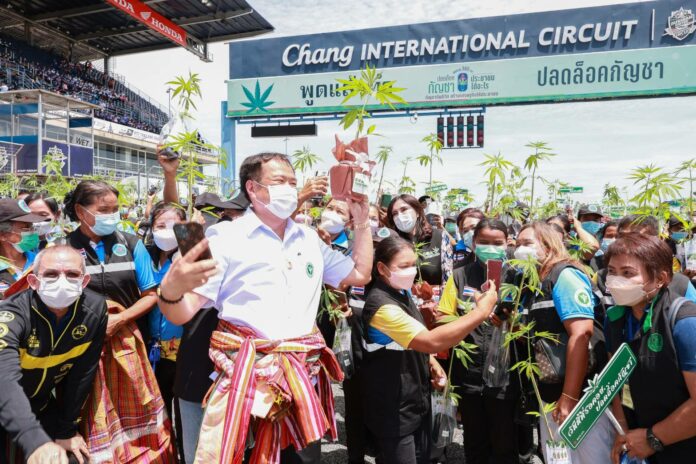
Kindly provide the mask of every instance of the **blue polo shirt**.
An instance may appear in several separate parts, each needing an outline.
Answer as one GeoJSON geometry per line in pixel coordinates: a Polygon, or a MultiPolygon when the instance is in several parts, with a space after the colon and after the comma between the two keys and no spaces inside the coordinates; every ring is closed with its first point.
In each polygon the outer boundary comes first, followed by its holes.
{"type": "MultiPolygon", "coordinates": [[[[153,338],[163,340],[170,340],[176,338],[181,338],[183,334],[183,326],[178,326],[168,321],[158,306],[155,306],[148,315],[150,331],[150,334],[153,338]]],[[[158,285],[159,285],[171,266],[172,262],[169,258],[158,270],[155,266],[155,263],[152,263],[153,270],[153,274],[158,285]]]]}
{"type": "MultiPolygon", "coordinates": [[[[137,284],[141,292],[155,287],[158,283],[154,276],[152,260],[143,243],[139,240],[133,252],[133,258],[135,269],[137,284]]],[[[100,262],[104,264],[105,256],[104,242],[101,241],[95,244],[91,242],[91,244],[95,251],[100,262]]]]}

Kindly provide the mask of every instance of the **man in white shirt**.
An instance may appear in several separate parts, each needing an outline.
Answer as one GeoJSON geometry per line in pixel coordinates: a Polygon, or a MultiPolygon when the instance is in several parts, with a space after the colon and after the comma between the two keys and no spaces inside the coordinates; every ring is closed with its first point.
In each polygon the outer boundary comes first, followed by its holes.
{"type": "MultiPolygon", "coordinates": [[[[240,168],[241,187],[252,205],[242,218],[230,223],[222,223],[209,228],[208,238],[174,263],[160,285],[160,309],[173,324],[185,324],[204,306],[214,306],[220,311],[221,325],[213,337],[212,348],[226,345],[216,363],[218,372],[225,374],[226,359],[222,355],[233,345],[238,356],[232,359],[237,371],[249,368],[253,378],[262,383],[266,379],[242,361],[248,350],[267,355],[263,360],[249,363],[257,365],[273,355],[277,365],[303,359],[307,365],[286,375],[289,384],[307,383],[306,371],[315,372],[311,359],[320,357],[324,363],[329,353],[314,326],[323,282],[335,287],[362,286],[370,281],[373,253],[367,200],[360,203],[348,202],[354,225],[355,237],[352,257],[347,257],[327,246],[312,229],[288,219],[297,207],[296,177],[289,159],[282,154],[264,153],[247,158],[240,168]],[[215,260],[194,261],[208,244],[215,260]]],[[[285,402],[311,404],[306,417],[293,417],[293,422],[274,417],[274,409],[268,417],[257,416],[256,434],[269,433],[272,439],[262,440],[255,436],[257,444],[271,442],[269,456],[255,449],[250,462],[277,462],[280,436],[293,436],[295,448],[305,448],[299,455],[299,462],[320,462],[320,450],[317,434],[332,430],[332,403],[318,409],[319,399],[278,394],[273,401],[278,404],[285,402]],[[290,423],[302,425],[312,423],[301,431],[316,441],[309,443],[297,438],[299,430],[280,430],[290,423]],[[266,430],[258,422],[270,424],[266,430]]],[[[226,435],[211,429],[224,427],[220,420],[215,426],[205,427],[213,421],[209,401],[195,462],[225,461],[245,450],[246,430],[234,430],[226,435]],[[213,456],[210,435],[222,440],[222,450],[213,456]],[[203,435],[210,446],[206,450],[203,435]]],[[[227,373],[236,390],[244,389],[258,400],[260,394],[245,377],[240,380],[227,373]]],[[[229,401],[239,401],[238,406],[224,406],[246,420],[252,405],[230,395],[229,401]]],[[[326,390],[327,379],[313,376],[311,380],[317,387],[300,389],[310,396],[326,390]]],[[[321,376],[335,366],[323,364],[319,370],[321,376]]],[[[221,381],[214,388],[222,392],[221,381]]],[[[233,426],[226,422],[225,429],[233,426]]]]}

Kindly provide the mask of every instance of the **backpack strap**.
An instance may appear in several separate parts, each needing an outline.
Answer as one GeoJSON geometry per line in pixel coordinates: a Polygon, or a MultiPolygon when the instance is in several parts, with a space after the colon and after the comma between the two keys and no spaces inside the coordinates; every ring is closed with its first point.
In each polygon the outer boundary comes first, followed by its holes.
{"type": "Polygon", "coordinates": [[[670,306],[669,313],[670,326],[670,330],[673,331],[675,326],[678,314],[683,305],[688,301],[685,297],[681,296],[674,300],[670,306]]]}

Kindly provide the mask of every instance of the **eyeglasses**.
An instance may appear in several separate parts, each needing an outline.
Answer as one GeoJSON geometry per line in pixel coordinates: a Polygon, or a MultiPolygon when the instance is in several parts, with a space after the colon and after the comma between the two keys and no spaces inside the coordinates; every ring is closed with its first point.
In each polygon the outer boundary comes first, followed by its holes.
{"type": "Polygon", "coordinates": [[[63,275],[69,282],[74,283],[82,282],[84,275],[81,271],[75,270],[68,270],[61,272],[61,271],[49,269],[43,272],[39,277],[43,280],[48,283],[52,283],[56,281],[63,275]]]}

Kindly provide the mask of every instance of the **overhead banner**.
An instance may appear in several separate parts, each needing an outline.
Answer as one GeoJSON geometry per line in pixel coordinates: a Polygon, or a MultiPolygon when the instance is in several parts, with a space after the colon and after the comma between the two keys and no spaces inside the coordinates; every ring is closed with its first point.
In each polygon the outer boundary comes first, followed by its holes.
{"type": "Polygon", "coordinates": [[[164,17],[145,4],[137,0],[105,0],[110,4],[129,15],[170,40],[184,47],[187,47],[186,33],[184,29],[164,17]]]}
{"type": "MultiPolygon", "coordinates": [[[[228,117],[254,117],[262,115],[329,113],[345,110],[340,104],[347,92],[340,92],[337,79],[348,79],[367,64],[380,68],[382,82],[392,80],[406,89],[401,95],[409,103],[402,108],[452,107],[696,93],[696,0],[683,2],[667,0],[662,1],[444,22],[237,42],[230,43],[230,79],[228,83],[228,117]]],[[[371,110],[387,108],[374,105],[371,110]]]]}

